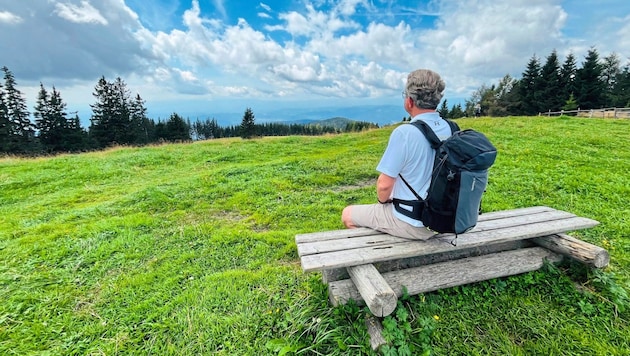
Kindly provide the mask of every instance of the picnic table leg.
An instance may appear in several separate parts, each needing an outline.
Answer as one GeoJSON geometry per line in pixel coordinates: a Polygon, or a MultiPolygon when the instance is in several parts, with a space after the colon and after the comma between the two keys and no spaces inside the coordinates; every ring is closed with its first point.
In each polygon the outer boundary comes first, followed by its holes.
{"type": "Polygon", "coordinates": [[[349,274],[351,278],[366,304],[372,313],[378,317],[383,317],[392,313],[397,305],[397,298],[396,294],[378,271],[373,264],[366,264],[347,268],[349,274]]]}

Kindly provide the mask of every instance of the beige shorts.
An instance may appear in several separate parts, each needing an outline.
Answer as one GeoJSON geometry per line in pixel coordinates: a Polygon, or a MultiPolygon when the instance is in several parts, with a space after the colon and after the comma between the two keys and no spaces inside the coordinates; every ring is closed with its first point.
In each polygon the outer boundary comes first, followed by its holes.
{"type": "Polygon", "coordinates": [[[350,212],[352,221],[355,226],[360,227],[366,227],[395,236],[406,238],[426,240],[435,235],[436,233],[431,231],[425,227],[415,227],[397,218],[393,214],[393,208],[391,203],[387,204],[352,205],[350,212]]]}

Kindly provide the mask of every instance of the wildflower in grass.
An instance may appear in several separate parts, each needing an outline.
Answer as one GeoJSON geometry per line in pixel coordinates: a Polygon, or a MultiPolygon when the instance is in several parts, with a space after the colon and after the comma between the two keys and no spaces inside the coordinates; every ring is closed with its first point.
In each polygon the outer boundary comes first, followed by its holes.
{"type": "Polygon", "coordinates": [[[441,318],[437,315],[434,315],[433,318],[437,321],[441,320],[439,319],[441,318]]]}

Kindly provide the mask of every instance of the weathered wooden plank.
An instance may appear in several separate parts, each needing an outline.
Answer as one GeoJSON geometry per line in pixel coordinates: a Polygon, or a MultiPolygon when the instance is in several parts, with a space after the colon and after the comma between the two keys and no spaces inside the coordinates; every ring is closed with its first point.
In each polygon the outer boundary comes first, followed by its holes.
{"type": "MultiPolygon", "coordinates": [[[[568,212],[557,210],[551,210],[553,211],[548,211],[518,216],[509,217],[486,220],[479,222],[475,228],[465,234],[485,231],[530,224],[547,221],[552,221],[576,217],[576,215],[568,212]]],[[[454,234],[441,234],[445,236],[454,234]]]]}
{"type": "Polygon", "coordinates": [[[380,232],[367,228],[357,228],[355,229],[346,229],[336,230],[317,232],[311,233],[299,234],[295,236],[295,240],[298,244],[310,242],[341,239],[349,237],[362,236],[367,235],[380,234],[380,232]]]}
{"type": "Polygon", "coordinates": [[[532,207],[520,208],[498,211],[484,213],[479,216],[478,220],[479,222],[497,219],[509,218],[512,217],[539,213],[552,211],[557,210],[552,208],[544,206],[536,206],[532,207]]]}
{"type": "Polygon", "coordinates": [[[302,267],[305,272],[365,264],[429,254],[485,245],[493,243],[501,243],[516,240],[543,236],[596,226],[598,222],[591,219],[579,217],[574,217],[566,219],[536,223],[526,225],[487,231],[474,231],[461,235],[457,240],[457,246],[451,245],[452,237],[447,236],[440,238],[436,238],[425,241],[410,241],[380,246],[359,248],[347,251],[337,251],[321,254],[301,256],[302,267]]]}
{"type": "Polygon", "coordinates": [[[391,314],[396,307],[397,303],[397,297],[395,293],[390,287],[381,275],[371,263],[366,265],[347,267],[350,277],[372,314],[378,317],[383,317],[391,314]]]}
{"type": "Polygon", "coordinates": [[[597,268],[601,268],[605,267],[609,264],[610,258],[608,251],[600,247],[578,239],[566,234],[558,234],[548,236],[535,238],[531,240],[535,243],[546,248],[574,259],[581,262],[597,268]]]}
{"type": "Polygon", "coordinates": [[[328,240],[304,243],[298,244],[297,247],[299,256],[343,250],[352,250],[350,249],[397,243],[409,241],[410,240],[382,233],[379,232],[371,235],[362,235],[349,237],[344,239],[334,240],[328,240]]]}
{"type": "MultiPolygon", "coordinates": [[[[312,254],[350,250],[358,248],[380,246],[407,242],[410,240],[381,233],[377,234],[365,235],[362,230],[358,235],[344,234],[342,239],[317,241],[297,244],[298,256],[304,256],[312,254]]],[[[539,222],[550,221],[575,217],[575,215],[567,212],[555,210],[549,211],[538,211],[527,215],[511,216],[498,219],[493,219],[480,222],[473,230],[460,236],[467,236],[468,234],[522,225],[526,225],[539,222]]],[[[451,234],[443,234],[435,236],[438,237],[454,236],[451,234]]]]}
{"type": "MultiPolygon", "coordinates": [[[[534,247],[521,249],[445,262],[385,273],[383,277],[398,297],[402,296],[404,286],[409,294],[413,295],[466,284],[533,271],[541,268],[545,260],[556,262],[561,260],[562,256],[541,247],[534,247]]],[[[351,299],[360,304],[364,303],[357,289],[351,280],[342,280],[329,283],[329,295],[332,305],[345,304],[351,299]]]]}
{"type": "MultiPolygon", "coordinates": [[[[472,231],[468,233],[460,235],[457,240],[457,245],[468,246],[477,246],[492,243],[502,242],[510,240],[544,236],[569,231],[579,230],[596,226],[600,222],[587,218],[574,216],[569,218],[557,220],[534,222],[518,226],[507,227],[491,230],[472,231]]],[[[441,238],[444,241],[452,241],[452,235],[441,238]]]]}
{"type": "MultiPolygon", "coordinates": [[[[529,240],[516,240],[503,243],[479,246],[457,250],[452,250],[439,253],[423,255],[406,258],[390,260],[376,263],[373,264],[381,274],[387,272],[447,261],[470,257],[474,257],[482,255],[530,247],[535,245],[529,240]]],[[[322,271],[322,280],[325,285],[333,281],[341,280],[350,278],[346,267],[327,269],[322,271]]]]}
{"type": "MultiPolygon", "coordinates": [[[[295,242],[299,244],[318,241],[333,240],[378,234],[382,234],[380,232],[367,228],[359,228],[357,229],[344,229],[318,232],[299,234],[295,235],[295,242]]],[[[555,211],[555,209],[543,206],[536,206],[534,207],[520,208],[508,210],[484,213],[479,216],[479,222],[487,221],[497,219],[502,219],[525,215],[536,214],[546,212],[555,211]]]]}

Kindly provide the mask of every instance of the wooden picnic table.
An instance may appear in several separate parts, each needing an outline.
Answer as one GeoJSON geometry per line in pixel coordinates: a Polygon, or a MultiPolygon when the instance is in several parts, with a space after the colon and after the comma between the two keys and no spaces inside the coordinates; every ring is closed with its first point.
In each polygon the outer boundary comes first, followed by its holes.
{"type": "Polygon", "coordinates": [[[324,283],[328,284],[330,302],[334,305],[345,303],[351,299],[360,304],[366,303],[374,316],[383,317],[393,312],[404,289],[412,295],[479,281],[523,273],[539,269],[545,261],[556,262],[567,256],[600,269],[609,263],[609,255],[606,250],[570,236],[566,232],[594,227],[599,223],[594,220],[544,206],[538,206],[481,214],[476,228],[464,234],[439,234],[425,241],[400,238],[365,228],[326,231],[295,235],[295,239],[303,270],[307,272],[322,271],[324,283]]]}

